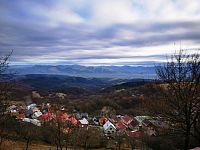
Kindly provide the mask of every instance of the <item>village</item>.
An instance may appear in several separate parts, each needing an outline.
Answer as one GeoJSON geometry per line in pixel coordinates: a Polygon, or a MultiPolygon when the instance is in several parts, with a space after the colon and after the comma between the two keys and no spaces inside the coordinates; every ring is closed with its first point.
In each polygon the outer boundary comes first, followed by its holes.
{"type": "Polygon", "coordinates": [[[15,119],[28,125],[31,124],[40,127],[48,123],[53,127],[57,128],[59,123],[66,124],[59,128],[65,135],[71,132],[71,127],[77,128],[80,130],[84,129],[87,130],[91,128],[97,129],[102,135],[108,139],[115,139],[116,135],[119,136],[125,135],[130,138],[134,140],[141,140],[144,136],[151,137],[159,136],[166,133],[168,129],[168,124],[162,118],[158,116],[154,117],[150,116],[133,116],[125,114],[101,114],[98,116],[91,115],[86,112],[79,112],[75,110],[72,112],[68,112],[64,106],[56,106],[55,104],[47,103],[42,103],[41,105],[33,103],[26,105],[10,105],[7,109],[6,113],[15,118],[15,119]],[[70,126],[69,125],[70,122],[70,126]]]}

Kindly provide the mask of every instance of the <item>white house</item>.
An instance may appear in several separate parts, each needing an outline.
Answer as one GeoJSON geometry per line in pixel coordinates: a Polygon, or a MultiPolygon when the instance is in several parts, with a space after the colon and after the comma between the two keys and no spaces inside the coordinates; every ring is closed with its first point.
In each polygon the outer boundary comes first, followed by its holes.
{"type": "Polygon", "coordinates": [[[22,121],[26,122],[30,122],[30,118],[23,118],[24,119],[22,121]]]}
{"type": "Polygon", "coordinates": [[[41,122],[40,121],[36,119],[24,118],[23,120],[24,122],[28,122],[33,124],[37,126],[41,126],[41,122]]]}
{"type": "Polygon", "coordinates": [[[116,131],[116,127],[109,121],[108,121],[103,125],[104,133],[109,135],[110,134],[114,134],[116,131]]]}
{"type": "Polygon", "coordinates": [[[31,123],[37,126],[41,126],[41,122],[39,120],[35,119],[30,119],[30,123],[31,123]]]}
{"type": "Polygon", "coordinates": [[[84,119],[79,120],[81,127],[87,127],[89,124],[88,120],[86,118],[82,118],[84,119]]]}
{"type": "Polygon", "coordinates": [[[33,109],[37,106],[35,105],[37,104],[33,103],[27,106],[27,110],[33,109]]]}
{"type": "Polygon", "coordinates": [[[32,118],[36,119],[37,118],[41,116],[42,114],[39,110],[38,112],[34,112],[32,116],[32,118]]]}

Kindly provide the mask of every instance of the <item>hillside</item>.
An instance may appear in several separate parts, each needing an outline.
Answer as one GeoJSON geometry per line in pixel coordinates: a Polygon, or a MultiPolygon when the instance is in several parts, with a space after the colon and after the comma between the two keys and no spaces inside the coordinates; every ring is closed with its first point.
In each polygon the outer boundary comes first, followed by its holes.
{"type": "Polygon", "coordinates": [[[14,76],[14,78],[16,81],[16,82],[22,84],[20,85],[25,85],[31,87],[36,90],[64,90],[74,88],[80,88],[90,90],[94,90],[110,86],[117,84],[123,83],[129,80],[124,79],[120,79],[100,78],[91,78],[75,77],[62,75],[58,75],[36,74],[30,74],[26,75],[18,75],[14,76]]]}

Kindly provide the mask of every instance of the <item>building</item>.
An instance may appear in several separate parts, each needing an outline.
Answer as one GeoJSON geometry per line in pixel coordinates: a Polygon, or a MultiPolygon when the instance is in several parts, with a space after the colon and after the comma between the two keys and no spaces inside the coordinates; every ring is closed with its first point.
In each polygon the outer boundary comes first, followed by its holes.
{"type": "Polygon", "coordinates": [[[149,116],[137,116],[133,118],[140,124],[142,124],[143,120],[148,119],[148,120],[153,119],[149,116]]]}
{"type": "Polygon", "coordinates": [[[84,119],[79,120],[79,123],[81,127],[88,127],[89,123],[87,119],[86,118],[82,118],[84,119]]]}
{"type": "Polygon", "coordinates": [[[88,113],[77,113],[76,116],[77,119],[83,119],[84,118],[88,119],[89,117],[88,113]]]}
{"type": "Polygon", "coordinates": [[[144,119],[146,120],[143,120],[142,124],[142,128],[143,128],[145,133],[150,136],[156,136],[157,134],[155,128],[155,127],[148,119],[144,119]]]}
{"type": "Polygon", "coordinates": [[[128,124],[129,129],[134,130],[138,130],[139,128],[139,124],[134,118],[129,125],[128,124]]]}
{"type": "Polygon", "coordinates": [[[32,118],[37,119],[35,118],[39,118],[42,114],[39,110],[38,112],[34,112],[32,116],[32,118]]]}
{"type": "Polygon", "coordinates": [[[108,135],[113,134],[116,132],[116,127],[109,121],[108,121],[103,125],[104,133],[108,135]]]}
{"type": "Polygon", "coordinates": [[[128,128],[127,127],[121,119],[120,122],[119,120],[116,124],[116,127],[117,131],[122,132],[126,132],[124,131],[128,128]]]}
{"type": "Polygon", "coordinates": [[[133,118],[127,115],[125,115],[122,119],[122,120],[124,123],[124,124],[128,125],[132,122],[133,118]]]}
{"type": "Polygon", "coordinates": [[[105,117],[101,117],[100,119],[99,117],[99,123],[100,125],[104,125],[108,120],[109,119],[105,117]]]}
{"type": "Polygon", "coordinates": [[[110,122],[116,123],[120,120],[116,115],[112,115],[110,120],[112,121],[110,122]]]}

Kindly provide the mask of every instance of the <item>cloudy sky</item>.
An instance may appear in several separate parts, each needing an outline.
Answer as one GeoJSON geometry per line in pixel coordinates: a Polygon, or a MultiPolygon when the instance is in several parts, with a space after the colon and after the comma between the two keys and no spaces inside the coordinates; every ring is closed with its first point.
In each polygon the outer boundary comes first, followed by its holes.
{"type": "Polygon", "coordinates": [[[200,4],[199,0],[0,0],[0,54],[5,54],[14,49],[11,60],[12,64],[68,64],[91,65],[147,65],[164,61],[167,55],[174,53],[174,51],[180,49],[180,40],[182,48],[191,50],[200,48],[200,4]]]}

